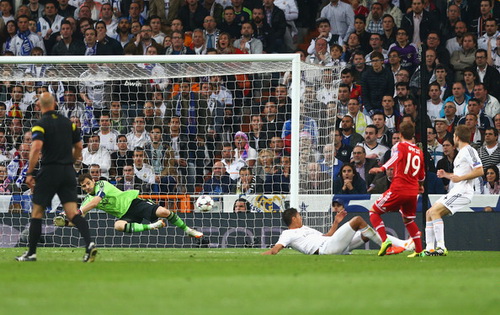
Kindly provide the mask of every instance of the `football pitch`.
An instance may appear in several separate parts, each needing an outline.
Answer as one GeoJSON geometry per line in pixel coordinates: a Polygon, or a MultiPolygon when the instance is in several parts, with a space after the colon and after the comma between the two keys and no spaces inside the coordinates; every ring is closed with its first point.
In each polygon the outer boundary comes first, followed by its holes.
{"type": "Polygon", "coordinates": [[[405,253],[395,256],[377,257],[375,251],[358,250],[347,256],[306,256],[291,250],[284,250],[276,256],[261,256],[262,249],[100,249],[95,264],[84,264],[80,262],[83,252],[83,248],[39,248],[37,262],[15,262],[14,257],[23,252],[24,248],[0,248],[0,309],[3,314],[154,314],[326,314],[336,312],[347,314],[428,314],[497,314],[500,303],[500,252],[452,252],[446,257],[407,258],[405,253]]]}

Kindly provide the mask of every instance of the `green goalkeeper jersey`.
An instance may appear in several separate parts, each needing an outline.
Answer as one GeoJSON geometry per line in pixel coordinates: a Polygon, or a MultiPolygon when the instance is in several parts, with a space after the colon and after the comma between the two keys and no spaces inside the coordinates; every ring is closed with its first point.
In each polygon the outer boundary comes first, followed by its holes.
{"type": "Polygon", "coordinates": [[[138,198],[139,192],[138,190],[134,190],[122,191],[107,181],[102,180],[95,183],[94,192],[93,194],[88,194],[85,198],[82,203],[82,207],[89,202],[93,197],[98,196],[103,199],[97,205],[96,209],[102,210],[109,214],[114,216],[120,218],[128,211],[131,204],[134,199],[138,198]]]}

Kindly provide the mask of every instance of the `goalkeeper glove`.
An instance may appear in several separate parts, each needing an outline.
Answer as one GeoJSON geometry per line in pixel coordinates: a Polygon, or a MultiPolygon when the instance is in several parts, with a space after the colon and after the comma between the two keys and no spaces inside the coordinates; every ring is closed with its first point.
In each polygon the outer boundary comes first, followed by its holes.
{"type": "Polygon", "coordinates": [[[54,217],[53,221],[54,225],[61,227],[68,226],[69,222],[69,220],[67,219],[65,214],[62,214],[55,217],[54,217]]]}

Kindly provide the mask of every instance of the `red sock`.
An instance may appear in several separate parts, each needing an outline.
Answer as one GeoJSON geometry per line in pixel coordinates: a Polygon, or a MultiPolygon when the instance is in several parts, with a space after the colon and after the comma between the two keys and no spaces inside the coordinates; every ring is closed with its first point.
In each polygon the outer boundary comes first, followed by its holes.
{"type": "Polygon", "coordinates": [[[383,243],[387,238],[387,236],[385,227],[384,223],[379,214],[374,212],[370,211],[370,221],[372,225],[375,229],[379,235],[383,243]]]}
{"type": "Polygon", "coordinates": [[[418,253],[422,252],[421,231],[420,233],[418,226],[413,220],[405,224],[406,228],[413,240],[415,245],[415,251],[418,253]]]}

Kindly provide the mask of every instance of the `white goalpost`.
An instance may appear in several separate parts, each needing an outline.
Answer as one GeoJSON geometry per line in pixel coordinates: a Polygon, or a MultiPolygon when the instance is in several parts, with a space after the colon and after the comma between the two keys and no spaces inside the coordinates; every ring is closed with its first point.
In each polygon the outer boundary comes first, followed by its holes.
{"type": "MultiPolygon", "coordinates": [[[[189,240],[172,226],[162,230],[129,235],[113,231],[113,217],[93,210],[88,216],[93,233],[103,246],[146,247],[236,247],[247,246],[266,247],[275,242],[282,226],[279,212],[288,206],[299,209],[310,226],[324,230],[331,224],[332,215],[329,211],[334,179],[327,165],[332,165],[334,156],[322,152],[331,143],[336,121],[337,90],[340,79],[341,66],[321,67],[302,63],[298,54],[277,54],[255,55],[236,55],[126,56],[80,56],[0,57],[0,111],[5,107],[5,117],[0,117],[0,148],[0,171],[3,166],[9,174],[0,180],[8,190],[0,198],[0,247],[25,245],[30,206],[30,192],[22,182],[23,162],[29,149],[29,129],[38,116],[37,95],[45,90],[55,95],[59,111],[81,124],[82,136],[90,158],[74,165],[77,171],[86,172],[98,168],[99,176],[126,189],[140,189],[143,197],[150,198],[178,211],[188,224],[202,231],[207,235],[202,242],[189,240]],[[135,154],[138,146],[144,149],[144,159],[141,163],[132,158],[133,178],[127,182],[124,167],[110,157],[120,155],[119,138],[126,136],[128,150],[135,154]],[[216,175],[215,163],[222,161],[230,177],[230,191],[206,191],[207,184],[216,175]],[[212,212],[199,212],[192,204],[202,194],[210,194],[216,203],[212,212]],[[109,153],[111,165],[107,165],[102,157],[96,160],[89,141],[95,134],[99,135],[100,146],[109,153]],[[238,150],[235,137],[237,131],[244,133],[249,141],[260,146],[253,151],[244,146],[238,150]],[[162,131],[162,150],[151,147],[151,130],[159,126],[162,131]],[[240,154],[244,162],[224,158],[224,144],[230,144],[233,154],[240,154]],[[235,203],[241,198],[245,199],[248,213],[233,213],[235,203]],[[240,170],[249,167],[253,180],[248,186],[240,176],[240,170]],[[142,117],[145,125],[146,142],[136,139],[142,117]],[[174,136],[174,116],[179,118],[183,135],[174,136]],[[255,136],[258,123],[253,124],[252,118],[263,120],[261,138],[255,136]],[[146,168],[151,168],[153,175],[143,175],[146,168]],[[326,100],[317,96],[326,89],[326,100]],[[111,124],[112,133],[102,127],[111,124]],[[322,181],[320,185],[306,185],[315,181],[322,181]],[[215,114],[219,105],[222,115],[215,114]],[[285,96],[279,94],[280,89],[286,91],[285,96]]],[[[53,227],[51,219],[60,209],[56,198],[45,222],[44,239],[46,246],[77,246],[79,239],[76,229],[53,227]]]]}

